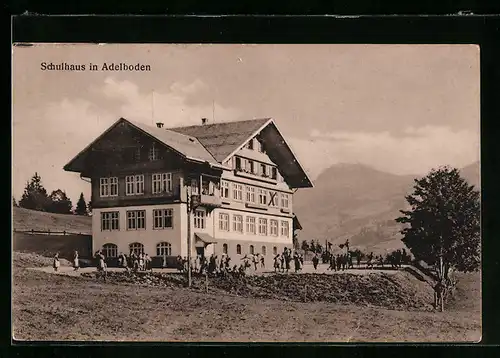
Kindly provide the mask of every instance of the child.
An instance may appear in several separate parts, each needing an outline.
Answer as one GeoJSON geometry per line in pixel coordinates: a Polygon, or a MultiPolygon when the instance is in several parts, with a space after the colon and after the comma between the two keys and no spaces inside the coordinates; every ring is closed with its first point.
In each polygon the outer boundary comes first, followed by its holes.
{"type": "Polygon", "coordinates": [[[79,258],[78,251],[76,251],[74,252],[74,256],[73,263],[74,271],[78,271],[79,267],[79,258]]]}
{"type": "Polygon", "coordinates": [[[59,253],[57,252],[54,257],[53,264],[54,271],[57,272],[60,265],[59,257],[59,253]]]}

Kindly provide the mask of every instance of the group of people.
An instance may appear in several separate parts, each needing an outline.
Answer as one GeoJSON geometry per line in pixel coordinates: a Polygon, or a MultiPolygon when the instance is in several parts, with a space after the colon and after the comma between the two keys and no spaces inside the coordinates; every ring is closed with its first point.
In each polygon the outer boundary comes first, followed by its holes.
{"type": "MultiPolygon", "coordinates": [[[[80,267],[79,262],[79,256],[78,251],[75,250],[73,256],[73,267],[74,271],[78,271],[79,267],[80,267]]],[[[53,262],[53,267],[55,272],[58,272],[60,265],[59,252],[58,252],[54,255],[53,262]]]]}
{"type": "MultiPolygon", "coordinates": [[[[241,258],[242,263],[231,265],[231,257],[226,254],[222,254],[220,259],[218,255],[213,254],[208,257],[203,255],[198,255],[192,258],[191,267],[192,272],[198,274],[205,274],[213,275],[211,274],[226,275],[231,273],[236,274],[245,274],[246,270],[253,266],[256,271],[260,268],[265,268],[265,260],[263,255],[259,254],[254,255],[248,254],[241,258]]],[[[188,260],[177,255],[176,262],[177,269],[181,272],[188,272],[188,260]]]]}
{"type": "Polygon", "coordinates": [[[292,253],[292,250],[285,247],[282,253],[275,255],[274,260],[274,272],[289,272],[290,268],[290,264],[293,259],[294,262],[294,268],[296,273],[302,270],[304,262],[303,255],[296,252],[292,253]]]}
{"type": "MultiPolygon", "coordinates": [[[[328,269],[330,270],[337,271],[345,271],[346,269],[350,269],[354,267],[353,262],[353,256],[352,254],[348,252],[348,253],[333,255],[335,254],[331,254],[329,260],[329,265],[328,269]]],[[[358,262],[358,267],[359,265],[359,260],[358,262]]]]}
{"type": "Polygon", "coordinates": [[[124,253],[120,253],[118,257],[118,265],[123,268],[128,272],[148,271],[152,271],[152,260],[150,256],[146,253],[140,252],[142,253],[136,254],[133,250],[128,256],[124,253]]]}

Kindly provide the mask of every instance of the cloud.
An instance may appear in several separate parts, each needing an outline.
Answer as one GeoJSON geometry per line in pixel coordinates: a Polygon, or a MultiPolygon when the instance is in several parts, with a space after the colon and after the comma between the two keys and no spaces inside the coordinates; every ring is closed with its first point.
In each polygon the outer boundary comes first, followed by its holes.
{"type": "Polygon", "coordinates": [[[336,163],[359,163],[369,165],[378,169],[397,174],[417,174],[424,173],[434,167],[446,164],[461,167],[479,159],[479,134],[470,130],[453,131],[449,127],[435,126],[424,126],[404,129],[404,135],[396,136],[388,131],[374,132],[357,132],[339,131],[324,133],[313,129],[307,139],[291,138],[290,141],[300,160],[313,178],[317,177],[323,170],[336,163]]]}
{"type": "MultiPolygon", "coordinates": [[[[107,103],[106,107],[97,105],[95,101],[83,98],[70,99],[65,97],[59,101],[51,102],[40,108],[23,109],[18,114],[14,113],[13,134],[13,193],[18,200],[26,183],[37,170],[49,192],[58,188],[65,189],[75,205],[80,192],[84,192],[86,199],[90,200],[90,185],[79,178],[78,174],[63,171],[62,167],[117,120],[122,117],[152,125],[152,102],[151,93],[141,92],[136,84],[130,81],[118,81],[110,77],[105,79],[101,86],[90,88],[89,95],[98,95],[101,102],[107,103]]],[[[191,83],[176,83],[166,92],[156,92],[154,96],[155,112],[154,121],[163,121],[166,127],[170,127],[200,123],[202,117],[211,118],[212,106],[186,105],[188,99],[208,87],[201,81],[197,80],[191,83]]],[[[226,121],[238,119],[241,113],[236,109],[223,107],[215,102],[215,111],[218,121],[226,121]]]]}
{"type": "Polygon", "coordinates": [[[168,92],[152,91],[141,92],[137,85],[129,81],[118,81],[112,78],[106,78],[104,86],[96,90],[102,95],[109,98],[119,100],[121,104],[117,111],[119,116],[142,122],[149,124],[159,121],[164,122],[166,127],[172,127],[186,125],[199,124],[202,117],[212,119],[212,114],[215,113],[216,121],[233,121],[239,119],[241,115],[240,111],[234,108],[223,107],[218,103],[202,104],[204,105],[188,102],[193,97],[205,93],[209,89],[205,83],[198,79],[190,83],[177,82],[171,85],[168,92]]]}

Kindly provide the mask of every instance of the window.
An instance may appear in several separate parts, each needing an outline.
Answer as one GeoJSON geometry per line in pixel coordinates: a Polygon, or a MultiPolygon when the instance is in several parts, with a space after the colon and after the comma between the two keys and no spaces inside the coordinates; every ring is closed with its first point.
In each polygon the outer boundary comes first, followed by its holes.
{"type": "Polygon", "coordinates": [[[199,193],[199,189],[198,180],[194,179],[191,179],[191,194],[194,195],[198,195],[199,193]]]}
{"type": "Polygon", "coordinates": [[[260,174],[262,177],[266,177],[267,175],[267,166],[264,164],[260,164],[260,174]]]}
{"type": "Polygon", "coordinates": [[[255,203],[255,188],[250,186],[246,186],[246,201],[250,203],[255,203]]]}
{"type": "Polygon", "coordinates": [[[213,195],[213,191],[210,190],[212,186],[210,181],[205,179],[206,180],[202,180],[202,184],[201,187],[202,191],[202,195],[213,195]]]}
{"type": "Polygon", "coordinates": [[[257,148],[259,152],[263,153],[264,151],[264,149],[262,143],[258,140],[256,139],[257,148]]]}
{"type": "Polygon", "coordinates": [[[281,221],[281,236],[289,237],[289,222],[287,221],[281,221]]]}
{"type": "Polygon", "coordinates": [[[277,248],[275,245],[273,248],[273,255],[277,255],[277,248]]]}
{"type": "Polygon", "coordinates": [[[102,252],[106,259],[107,258],[114,258],[118,256],[118,254],[117,245],[109,243],[105,244],[104,244],[102,248],[102,252]]]}
{"type": "Polygon", "coordinates": [[[118,194],[118,178],[116,177],[111,177],[107,178],[100,178],[100,196],[102,197],[117,196],[118,194]]]}
{"type": "Polygon", "coordinates": [[[272,236],[278,236],[278,221],[273,219],[271,219],[270,222],[270,232],[272,236]]]}
{"type": "Polygon", "coordinates": [[[233,183],[233,199],[238,201],[242,201],[243,200],[242,196],[243,192],[243,185],[241,184],[233,183]]]}
{"type": "Polygon", "coordinates": [[[111,177],[110,180],[110,196],[118,196],[118,178],[116,177],[111,177]]]}
{"type": "Polygon", "coordinates": [[[289,195],[284,193],[281,193],[281,207],[284,208],[288,208],[289,206],[289,195]]]}
{"type": "Polygon", "coordinates": [[[249,249],[250,254],[254,255],[254,247],[255,246],[251,245],[250,244],[249,249]]]}
{"type": "Polygon", "coordinates": [[[259,235],[267,235],[267,219],[261,218],[259,218],[259,235]]]}
{"type": "Polygon", "coordinates": [[[219,229],[222,231],[229,231],[229,214],[223,213],[219,213],[219,229]]]}
{"type": "Polygon", "coordinates": [[[144,194],[144,175],[135,175],[131,176],[126,176],[125,180],[126,182],[126,195],[137,195],[144,194]]]}
{"type": "Polygon", "coordinates": [[[105,197],[109,196],[109,178],[100,178],[100,195],[101,197],[105,197]]]}
{"type": "Polygon", "coordinates": [[[155,194],[163,193],[168,192],[168,193],[172,192],[172,173],[158,173],[152,175],[152,193],[155,194]]]}
{"type": "Polygon", "coordinates": [[[269,191],[269,205],[273,207],[278,207],[278,196],[276,191],[269,191]]]}
{"type": "Polygon", "coordinates": [[[140,162],[141,158],[141,147],[136,147],[138,148],[135,148],[133,155],[133,161],[138,162],[140,162]]]}
{"type": "Polygon", "coordinates": [[[205,229],[205,211],[200,210],[196,210],[194,214],[194,228],[199,229],[205,229]]]}
{"type": "Polygon", "coordinates": [[[153,212],[153,228],[156,229],[161,229],[172,228],[173,226],[173,209],[154,209],[153,212]]]}
{"type": "Polygon", "coordinates": [[[134,253],[135,255],[139,255],[143,253],[144,253],[144,245],[136,242],[129,245],[129,247],[130,253],[134,253]]]}
{"type": "Polygon", "coordinates": [[[171,256],[171,244],[167,242],[161,242],[157,244],[156,248],[156,252],[157,256],[171,256]]]}
{"type": "Polygon", "coordinates": [[[251,150],[255,149],[254,148],[254,139],[250,139],[248,143],[247,144],[247,148],[251,150]]]}
{"type": "Polygon", "coordinates": [[[127,230],[132,230],[145,229],[145,210],[137,210],[133,211],[127,211],[127,230]]]}
{"type": "Polygon", "coordinates": [[[101,212],[101,231],[105,231],[109,230],[110,231],[119,230],[119,212],[115,211],[113,212],[101,212]]]}
{"type": "Polygon", "coordinates": [[[239,244],[237,244],[236,248],[236,252],[237,254],[241,254],[241,245],[239,244]]]}
{"type": "Polygon", "coordinates": [[[228,246],[227,244],[223,244],[223,254],[228,254],[228,246]]]}
{"type": "Polygon", "coordinates": [[[243,217],[244,216],[235,214],[234,216],[233,214],[233,231],[243,233],[243,217]]]}
{"type": "Polygon", "coordinates": [[[251,160],[245,160],[245,171],[249,173],[254,173],[254,162],[251,160]]]}
{"type": "Polygon", "coordinates": [[[247,233],[255,235],[256,233],[256,218],[251,216],[247,216],[246,219],[246,231],[247,233]]]}
{"type": "Polygon", "coordinates": [[[271,178],[277,180],[277,169],[276,167],[272,167],[271,170],[271,178]]]}
{"type": "Polygon", "coordinates": [[[224,198],[229,199],[229,183],[226,181],[221,180],[221,197],[224,198]]]}
{"type": "Polygon", "coordinates": [[[157,148],[155,143],[152,143],[151,147],[150,148],[148,157],[149,161],[155,161],[159,159],[159,149],[157,148]]]}
{"type": "Polygon", "coordinates": [[[262,246],[261,251],[262,251],[262,255],[266,255],[266,246],[262,246]]]}
{"type": "Polygon", "coordinates": [[[235,162],[234,160],[235,165],[234,169],[239,170],[243,169],[242,168],[241,163],[241,158],[237,157],[235,157],[235,162]]]}
{"type": "Polygon", "coordinates": [[[259,189],[258,191],[259,195],[259,204],[262,205],[267,205],[267,190],[263,189],[259,189]]]}

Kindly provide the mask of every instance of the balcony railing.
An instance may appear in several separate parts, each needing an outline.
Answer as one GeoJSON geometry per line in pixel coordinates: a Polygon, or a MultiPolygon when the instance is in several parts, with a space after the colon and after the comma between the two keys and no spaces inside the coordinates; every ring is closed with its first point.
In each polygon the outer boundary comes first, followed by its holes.
{"type": "Polygon", "coordinates": [[[221,198],[217,195],[211,194],[203,194],[199,195],[193,195],[192,197],[193,203],[203,207],[212,208],[220,207],[222,206],[222,202],[221,198]]]}
{"type": "Polygon", "coordinates": [[[234,172],[236,176],[238,176],[254,180],[257,180],[275,184],[277,183],[277,179],[273,179],[273,178],[265,174],[258,174],[252,173],[243,169],[235,169],[234,172]]]}

